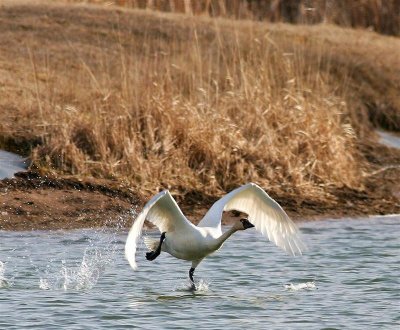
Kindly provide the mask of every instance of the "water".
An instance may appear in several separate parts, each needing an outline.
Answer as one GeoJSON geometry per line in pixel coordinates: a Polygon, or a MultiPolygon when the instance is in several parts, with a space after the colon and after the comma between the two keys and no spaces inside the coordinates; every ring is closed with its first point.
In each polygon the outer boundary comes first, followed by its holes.
{"type": "Polygon", "coordinates": [[[27,159],[13,153],[1,150],[0,151],[0,179],[11,178],[13,177],[15,173],[22,171],[25,171],[27,167],[27,159]]]}
{"type": "Polygon", "coordinates": [[[0,232],[0,329],[118,329],[131,328],[154,329],[186,329],[195,327],[201,329],[241,329],[245,328],[264,329],[400,329],[400,258],[399,217],[382,217],[357,220],[327,221],[303,223],[299,225],[310,250],[300,258],[289,257],[266,241],[252,229],[232,236],[220,251],[202,262],[196,270],[195,278],[200,288],[198,292],[190,292],[187,277],[190,264],[173,258],[164,253],[154,262],[145,261],[143,244],[139,250],[138,271],[132,272],[123,256],[123,251],[126,232],[107,230],[45,231],[29,232],[0,232]]]}
{"type": "Polygon", "coordinates": [[[395,134],[391,133],[381,130],[378,130],[376,131],[380,139],[380,142],[390,147],[399,149],[400,147],[400,136],[395,134]]]}

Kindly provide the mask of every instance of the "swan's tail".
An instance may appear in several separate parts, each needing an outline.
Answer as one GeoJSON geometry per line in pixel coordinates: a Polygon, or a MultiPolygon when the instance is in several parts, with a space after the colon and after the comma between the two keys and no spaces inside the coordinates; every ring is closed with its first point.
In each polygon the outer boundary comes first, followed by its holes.
{"type": "Polygon", "coordinates": [[[144,239],[144,244],[146,245],[147,249],[151,251],[155,251],[158,247],[159,243],[159,239],[156,239],[144,236],[146,237],[142,238],[144,239]]]}

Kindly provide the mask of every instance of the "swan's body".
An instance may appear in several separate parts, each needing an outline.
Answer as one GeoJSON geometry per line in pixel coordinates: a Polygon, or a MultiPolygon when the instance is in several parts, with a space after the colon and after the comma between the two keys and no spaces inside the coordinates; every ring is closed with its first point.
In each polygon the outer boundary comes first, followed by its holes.
{"type": "Polygon", "coordinates": [[[304,249],[304,245],[301,241],[297,228],[277,202],[270,197],[260,187],[253,183],[249,183],[232,191],[213,204],[202,220],[196,226],[186,219],[167,189],[154,196],[146,205],[135,221],[129,233],[125,247],[125,255],[132,268],[136,269],[137,265],[135,260],[137,241],[141,234],[144,221],[148,220],[158,227],[162,234],[160,240],[145,239],[145,243],[151,251],[146,256],[148,260],[153,260],[163,251],[168,253],[177,258],[193,262],[189,274],[193,285],[193,274],[194,270],[203,258],[219,249],[225,241],[236,231],[254,227],[271,241],[288,253],[294,255],[301,254],[304,249]],[[242,219],[234,223],[232,227],[222,234],[221,225],[222,212],[236,210],[248,214],[248,219],[242,219]]]}
{"type": "Polygon", "coordinates": [[[203,228],[194,226],[191,230],[184,233],[178,231],[167,233],[166,238],[167,238],[162,246],[162,251],[167,252],[176,258],[190,261],[202,259],[211,253],[219,249],[223,242],[220,239],[222,233],[214,228],[203,228]]]}

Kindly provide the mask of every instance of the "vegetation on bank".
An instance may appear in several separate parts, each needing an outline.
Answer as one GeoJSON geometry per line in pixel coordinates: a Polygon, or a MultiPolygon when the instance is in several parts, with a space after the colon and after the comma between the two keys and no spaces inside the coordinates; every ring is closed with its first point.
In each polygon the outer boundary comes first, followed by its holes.
{"type": "Polygon", "coordinates": [[[328,198],[328,187],[364,188],[365,179],[373,169],[364,148],[373,137],[372,126],[378,126],[398,131],[400,127],[400,58],[400,42],[398,38],[382,36],[371,32],[346,29],[328,25],[298,26],[241,21],[86,6],[4,6],[0,13],[0,83],[2,96],[0,102],[0,145],[6,149],[23,150],[32,158],[33,166],[44,174],[69,175],[120,180],[145,195],[151,195],[160,188],[172,188],[175,193],[201,192],[205,194],[216,195],[249,181],[257,182],[273,193],[289,192],[307,197],[328,198]]]}
{"type": "Polygon", "coordinates": [[[272,22],[281,22],[299,24],[315,24],[324,23],[335,24],[346,27],[361,28],[367,28],[383,34],[400,35],[400,2],[396,0],[387,0],[383,1],[377,0],[331,0],[327,1],[315,0],[113,0],[66,0],[70,2],[85,2],[108,5],[113,4],[125,7],[184,13],[192,15],[206,15],[214,17],[221,17],[239,19],[249,19],[272,22]]]}

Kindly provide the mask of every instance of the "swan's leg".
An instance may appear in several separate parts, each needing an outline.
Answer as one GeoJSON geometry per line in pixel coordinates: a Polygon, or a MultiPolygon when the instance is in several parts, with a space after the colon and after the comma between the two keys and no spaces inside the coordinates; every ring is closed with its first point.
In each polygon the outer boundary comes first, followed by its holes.
{"type": "Polygon", "coordinates": [[[197,259],[199,260],[194,260],[192,261],[192,265],[189,271],[189,277],[191,284],[191,290],[195,291],[197,290],[196,286],[194,282],[193,275],[196,268],[202,260],[203,259],[197,259]]]}
{"type": "Polygon", "coordinates": [[[196,290],[196,286],[194,282],[193,276],[195,269],[196,268],[191,267],[189,271],[189,276],[191,283],[191,288],[192,290],[196,290]]]}
{"type": "Polygon", "coordinates": [[[155,251],[151,251],[146,253],[146,259],[151,261],[155,259],[160,255],[161,251],[161,247],[163,242],[165,238],[166,233],[164,231],[161,235],[160,240],[160,242],[156,250],[155,251]]]}

